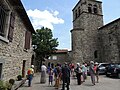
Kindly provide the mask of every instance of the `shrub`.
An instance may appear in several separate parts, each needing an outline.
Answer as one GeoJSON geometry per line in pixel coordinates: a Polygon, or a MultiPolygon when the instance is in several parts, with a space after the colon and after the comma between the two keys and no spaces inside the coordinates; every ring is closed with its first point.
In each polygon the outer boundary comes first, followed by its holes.
{"type": "Polygon", "coordinates": [[[22,75],[18,75],[17,77],[18,81],[22,80],[22,75]]]}
{"type": "MultiPolygon", "coordinates": [[[[7,88],[7,90],[11,90],[12,86],[12,84],[7,81],[6,80],[6,84],[5,84],[7,88]]],[[[10,79],[10,81],[11,81],[11,80],[10,79]]]]}
{"type": "Polygon", "coordinates": [[[0,80],[0,90],[7,90],[7,88],[4,82],[0,80]]]}

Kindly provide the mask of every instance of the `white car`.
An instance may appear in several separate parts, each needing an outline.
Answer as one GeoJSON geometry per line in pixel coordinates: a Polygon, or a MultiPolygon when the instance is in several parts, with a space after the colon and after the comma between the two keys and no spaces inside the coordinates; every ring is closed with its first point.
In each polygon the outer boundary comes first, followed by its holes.
{"type": "Polygon", "coordinates": [[[106,72],[106,66],[110,65],[108,64],[110,63],[99,63],[98,68],[99,66],[99,74],[105,74],[106,72]]]}

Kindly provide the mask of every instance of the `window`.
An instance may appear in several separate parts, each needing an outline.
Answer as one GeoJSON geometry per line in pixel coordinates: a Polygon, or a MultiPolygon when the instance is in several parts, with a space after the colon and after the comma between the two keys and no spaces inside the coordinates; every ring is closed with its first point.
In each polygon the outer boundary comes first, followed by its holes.
{"type": "Polygon", "coordinates": [[[75,10],[75,20],[77,17],[77,10],[75,10]]]}
{"type": "Polygon", "coordinates": [[[78,11],[80,17],[80,15],[81,11],[79,6],[78,11]]]}
{"type": "Polygon", "coordinates": [[[13,39],[13,35],[14,25],[15,19],[15,15],[12,11],[10,17],[10,23],[8,35],[8,39],[11,43],[13,39]]]}
{"type": "Polygon", "coordinates": [[[24,48],[27,50],[28,49],[30,49],[30,44],[31,36],[31,32],[30,31],[26,31],[25,36],[25,44],[24,48]]]}
{"type": "Polygon", "coordinates": [[[8,40],[6,41],[10,40],[8,41],[12,42],[13,36],[14,24],[15,18],[15,14],[14,13],[10,11],[8,4],[5,2],[0,2],[0,39],[3,40],[8,40]]]}
{"type": "Polygon", "coordinates": [[[5,27],[8,14],[8,13],[1,5],[0,7],[0,35],[4,37],[5,37],[5,27]]]}
{"type": "Polygon", "coordinates": [[[88,12],[91,13],[92,13],[92,4],[88,4],[88,12]]]}
{"type": "Polygon", "coordinates": [[[94,5],[94,6],[93,10],[96,15],[98,13],[97,6],[98,5],[94,5]]]}
{"type": "Polygon", "coordinates": [[[52,58],[53,60],[57,60],[57,56],[53,56],[52,58]]]}

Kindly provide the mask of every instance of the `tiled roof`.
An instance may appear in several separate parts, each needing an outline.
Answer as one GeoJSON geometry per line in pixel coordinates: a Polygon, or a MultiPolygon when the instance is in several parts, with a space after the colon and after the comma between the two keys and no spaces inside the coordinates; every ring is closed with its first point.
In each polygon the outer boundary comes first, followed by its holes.
{"type": "Polygon", "coordinates": [[[69,51],[66,49],[59,49],[54,52],[56,53],[67,53],[69,51]]]}

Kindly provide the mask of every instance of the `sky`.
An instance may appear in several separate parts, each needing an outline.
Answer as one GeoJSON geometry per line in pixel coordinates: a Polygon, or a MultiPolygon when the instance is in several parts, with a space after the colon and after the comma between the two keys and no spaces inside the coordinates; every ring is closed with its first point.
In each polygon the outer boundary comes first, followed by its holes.
{"type": "MultiPolygon", "coordinates": [[[[25,8],[28,15],[35,30],[38,29],[39,29],[44,26],[51,29],[53,34],[53,38],[58,38],[59,46],[58,45],[57,49],[66,49],[71,50],[71,35],[70,30],[74,29],[73,28],[73,25],[72,20],[73,22],[73,17],[72,10],[75,5],[76,5],[79,0],[21,0],[25,8]]],[[[106,24],[118,18],[120,18],[120,0],[99,0],[97,1],[102,1],[103,16],[104,24],[106,24]]]]}

